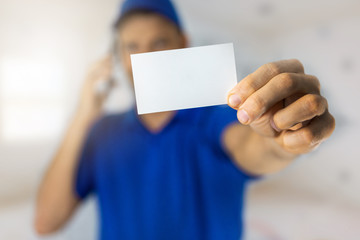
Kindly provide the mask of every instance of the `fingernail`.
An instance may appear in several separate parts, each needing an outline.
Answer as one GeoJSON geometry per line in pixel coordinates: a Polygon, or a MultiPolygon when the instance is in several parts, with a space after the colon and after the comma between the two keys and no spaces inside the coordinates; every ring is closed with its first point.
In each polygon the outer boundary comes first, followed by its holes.
{"type": "Polygon", "coordinates": [[[241,109],[238,113],[238,118],[240,122],[244,124],[248,123],[249,119],[249,116],[246,111],[242,109],[242,111],[241,109]]]}
{"type": "Polygon", "coordinates": [[[281,132],[281,129],[278,128],[275,123],[273,119],[271,119],[270,122],[271,127],[276,131],[279,132],[281,132]]]}
{"type": "Polygon", "coordinates": [[[239,106],[241,103],[241,99],[238,95],[234,94],[229,97],[229,102],[230,106],[235,108],[239,106]]]}

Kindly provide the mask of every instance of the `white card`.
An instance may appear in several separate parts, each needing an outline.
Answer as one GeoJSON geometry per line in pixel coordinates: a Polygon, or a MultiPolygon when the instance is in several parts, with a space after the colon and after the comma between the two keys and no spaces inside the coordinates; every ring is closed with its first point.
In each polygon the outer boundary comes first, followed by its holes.
{"type": "Polygon", "coordinates": [[[236,85],[237,81],[233,43],[190,48],[154,52],[135,54],[131,55],[131,59],[136,99],[138,114],[142,114],[207,106],[226,104],[228,92],[236,85]]]}

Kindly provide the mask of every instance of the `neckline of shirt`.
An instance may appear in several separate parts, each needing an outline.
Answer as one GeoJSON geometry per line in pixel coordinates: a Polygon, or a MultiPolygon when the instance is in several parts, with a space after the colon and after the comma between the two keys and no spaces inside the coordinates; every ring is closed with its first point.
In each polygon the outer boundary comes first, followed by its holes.
{"type": "Polygon", "coordinates": [[[133,122],[140,127],[142,131],[146,132],[146,134],[153,136],[157,136],[161,135],[167,131],[183,114],[184,116],[184,110],[180,110],[176,111],[174,115],[170,120],[160,131],[156,132],[150,131],[141,121],[139,117],[135,108],[132,108],[129,113],[131,117],[131,122],[133,122]]]}

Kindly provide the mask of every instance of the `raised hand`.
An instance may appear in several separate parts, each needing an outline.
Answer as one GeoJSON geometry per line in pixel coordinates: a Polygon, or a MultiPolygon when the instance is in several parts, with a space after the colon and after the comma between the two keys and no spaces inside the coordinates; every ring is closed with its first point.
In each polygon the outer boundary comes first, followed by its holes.
{"type": "Polygon", "coordinates": [[[238,119],[242,124],[249,125],[251,128],[262,136],[274,138],[281,147],[288,152],[298,154],[309,152],[330,136],[334,129],[335,123],[333,116],[329,113],[327,101],[320,93],[320,85],[318,79],[314,76],[305,74],[303,66],[298,60],[284,60],[263,65],[253,73],[247,76],[241,81],[229,92],[228,99],[229,106],[237,110],[237,115],[238,119]]]}
{"type": "Polygon", "coordinates": [[[88,114],[97,114],[101,112],[102,105],[108,94],[114,84],[112,77],[113,66],[112,57],[108,56],[103,59],[95,63],[91,68],[87,75],[82,91],[80,102],[80,110],[88,114]]]}

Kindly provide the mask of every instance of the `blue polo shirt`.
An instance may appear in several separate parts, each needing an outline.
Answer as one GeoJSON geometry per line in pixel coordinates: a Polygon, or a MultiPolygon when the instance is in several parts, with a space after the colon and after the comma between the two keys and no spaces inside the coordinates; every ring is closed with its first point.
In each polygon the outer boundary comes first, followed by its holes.
{"type": "Polygon", "coordinates": [[[155,134],[148,131],[140,122],[134,110],[122,114],[106,116],[97,122],[90,132],[82,152],[78,167],[75,186],[76,194],[82,199],[92,192],[96,194],[99,208],[100,226],[99,238],[105,240],[133,240],[150,239],[159,240],[196,239],[217,240],[230,239],[239,240],[242,234],[242,219],[244,195],[246,184],[251,177],[234,165],[225,152],[221,140],[224,129],[230,124],[237,121],[235,111],[226,106],[216,106],[178,111],[169,124],[160,132],[155,134]]]}

